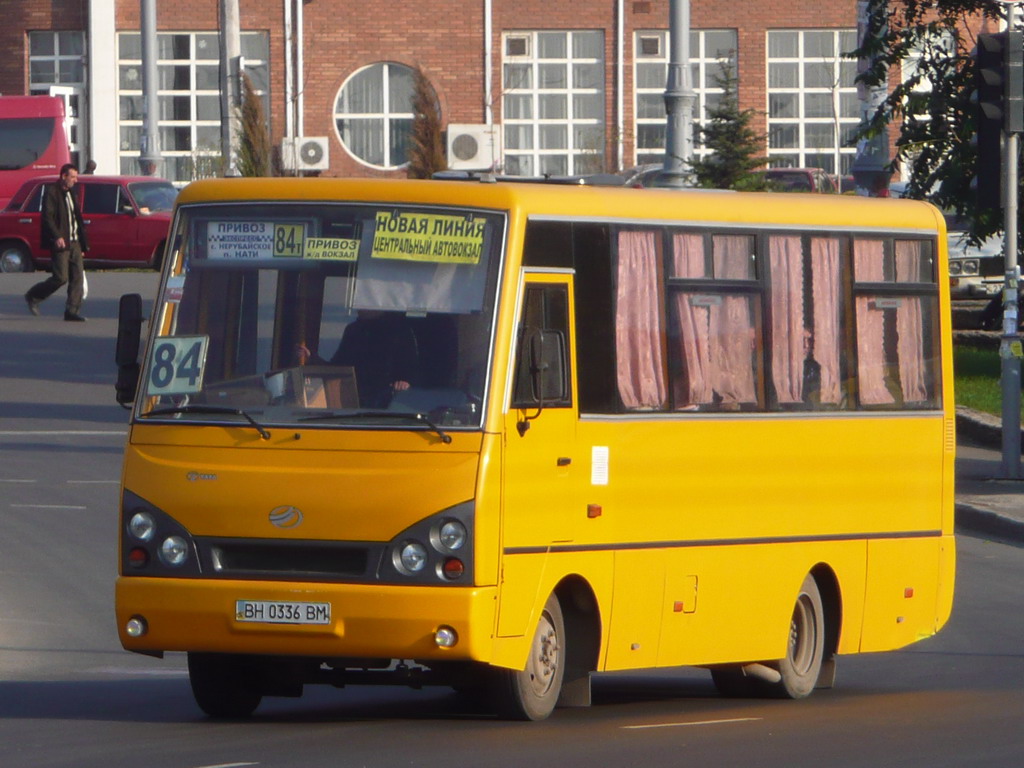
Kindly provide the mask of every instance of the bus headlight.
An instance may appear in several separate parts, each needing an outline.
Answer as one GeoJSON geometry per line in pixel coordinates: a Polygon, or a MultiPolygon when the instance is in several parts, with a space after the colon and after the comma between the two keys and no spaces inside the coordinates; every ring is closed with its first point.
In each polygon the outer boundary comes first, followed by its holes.
{"type": "Polygon", "coordinates": [[[425,547],[418,542],[413,541],[405,544],[400,551],[399,562],[401,569],[409,573],[417,573],[423,570],[427,562],[427,552],[425,547]]]}
{"type": "Polygon", "coordinates": [[[131,536],[136,539],[143,542],[149,541],[153,536],[156,529],[156,525],[152,515],[147,512],[137,512],[131,518],[128,524],[128,531],[131,536]]]}
{"type": "Polygon", "coordinates": [[[184,538],[180,536],[169,536],[162,542],[159,552],[160,560],[166,565],[174,567],[179,567],[184,564],[188,556],[188,545],[184,538]]]}
{"type": "Polygon", "coordinates": [[[438,539],[441,545],[447,549],[452,551],[460,549],[466,542],[467,534],[465,526],[459,520],[447,520],[441,526],[439,530],[438,539]]]}

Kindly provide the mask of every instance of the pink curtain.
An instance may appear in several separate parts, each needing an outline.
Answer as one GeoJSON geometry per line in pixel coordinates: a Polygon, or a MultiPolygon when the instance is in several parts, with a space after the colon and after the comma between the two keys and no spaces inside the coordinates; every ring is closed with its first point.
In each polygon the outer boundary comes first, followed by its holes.
{"type": "Polygon", "coordinates": [[[802,244],[800,236],[774,236],[769,239],[768,255],[770,264],[771,338],[772,380],[779,403],[790,404],[803,402],[803,372],[805,355],[805,336],[803,302],[803,265],[802,244]]]}
{"type": "MultiPolygon", "coordinates": [[[[868,296],[857,296],[856,301],[858,369],[858,383],[861,403],[869,405],[889,404],[896,401],[886,385],[885,376],[886,365],[884,343],[884,310],[875,306],[876,298],[868,296]]],[[[884,278],[884,242],[879,240],[859,240],[854,240],[854,269],[857,282],[882,282],[884,278]]]]}
{"type": "Polygon", "coordinates": [[[618,390],[624,405],[631,410],[664,408],[667,398],[667,374],[664,360],[662,323],[660,310],[661,304],[658,287],[659,281],[659,261],[654,232],[621,231],[618,237],[617,291],[616,298],[616,349],[618,390]]]}
{"type": "Polygon", "coordinates": [[[820,403],[837,405],[841,404],[840,353],[841,349],[840,326],[840,291],[841,281],[839,243],[836,239],[812,238],[811,243],[813,319],[812,353],[821,370],[820,393],[820,403]]]}
{"type": "MultiPolygon", "coordinates": [[[[751,318],[751,299],[745,296],[725,296],[721,306],[711,312],[711,359],[718,361],[714,378],[714,389],[722,399],[723,405],[756,402],[753,357],[755,349],[754,327],[751,318]]],[[[753,238],[748,236],[717,236],[712,239],[716,279],[753,279],[753,238]]]]}
{"type": "MultiPolygon", "coordinates": [[[[725,407],[757,401],[754,373],[755,329],[751,316],[751,297],[714,294],[678,293],[673,306],[679,319],[681,352],[686,375],[675,389],[677,408],[685,409],[718,402],[725,407]]],[[[752,276],[752,239],[745,236],[715,237],[715,277],[747,279],[752,276]]],[[[704,277],[703,241],[699,235],[676,234],[674,238],[673,259],[675,274],[679,277],[704,277]]]]}
{"type": "MultiPolygon", "coordinates": [[[[684,376],[674,383],[674,395],[676,403],[681,407],[694,406],[712,402],[713,396],[710,377],[711,365],[709,340],[710,336],[709,324],[710,306],[694,306],[690,300],[693,296],[677,292],[674,303],[680,329],[684,376]]],[[[680,278],[699,278],[706,277],[703,236],[699,235],[678,233],[673,236],[673,275],[680,278]]]]}
{"type": "MultiPolygon", "coordinates": [[[[922,301],[921,297],[902,297],[896,314],[899,373],[905,402],[921,402],[928,399],[925,370],[922,301]]],[[[897,240],[895,244],[896,278],[898,282],[921,282],[922,241],[897,240]]]]}

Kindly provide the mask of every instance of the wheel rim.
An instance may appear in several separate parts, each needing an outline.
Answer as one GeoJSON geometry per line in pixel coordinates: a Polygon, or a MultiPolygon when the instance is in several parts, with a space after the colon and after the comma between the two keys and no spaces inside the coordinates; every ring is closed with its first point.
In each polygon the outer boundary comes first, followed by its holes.
{"type": "Polygon", "coordinates": [[[805,594],[800,594],[791,622],[788,652],[789,660],[794,671],[801,676],[808,673],[815,661],[815,651],[817,640],[817,627],[814,606],[810,598],[805,594]]]}
{"type": "Polygon", "coordinates": [[[20,251],[12,249],[5,249],[0,256],[0,269],[4,272],[18,272],[23,271],[24,267],[23,255],[20,251]]]}
{"type": "Polygon", "coordinates": [[[536,696],[543,697],[551,688],[556,678],[556,672],[558,668],[560,651],[557,634],[549,616],[545,611],[540,621],[531,651],[528,669],[531,689],[536,696]]]}

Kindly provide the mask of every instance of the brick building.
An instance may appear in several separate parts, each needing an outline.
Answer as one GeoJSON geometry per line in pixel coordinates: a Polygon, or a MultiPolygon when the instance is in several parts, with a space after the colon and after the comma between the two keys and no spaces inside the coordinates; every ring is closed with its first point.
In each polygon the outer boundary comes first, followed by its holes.
{"type": "MultiPolygon", "coordinates": [[[[266,103],[273,142],[301,150],[287,153],[298,167],[332,176],[401,175],[409,124],[412,69],[420,66],[434,89],[448,133],[452,166],[498,167],[511,174],[608,172],[662,158],[665,127],[663,94],[668,62],[669,0],[575,0],[571,2],[489,0],[357,3],[350,0],[239,0],[243,65],[266,103]]],[[[741,108],[754,108],[773,164],[820,167],[847,174],[854,151],[848,141],[861,110],[853,82],[857,63],[840,57],[856,43],[856,1],[760,0],[738,3],[691,0],[691,67],[698,120],[721,93],[720,78],[727,69],[737,78],[741,108]]],[[[0,64],[0,93],[46,93],[53,85],[65,92],[73,113],[71,140],[80,160],[95,158],[100,173],[136,172],[142,128],[140,1],[134,0],[8,0],[0,42],[9,53],[0,64]]],[[[161,174],[178,181],[221,172],[218,0],[157,0],[161,174]]]]}

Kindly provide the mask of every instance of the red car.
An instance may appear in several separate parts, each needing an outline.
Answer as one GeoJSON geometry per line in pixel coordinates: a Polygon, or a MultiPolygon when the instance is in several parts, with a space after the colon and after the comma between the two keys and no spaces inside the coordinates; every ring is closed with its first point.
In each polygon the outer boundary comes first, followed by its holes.
{"type": "MultiPolygon", "coordinates": [[[[85,255],[86,267],[107,266],[149,267],[159,269],[177,190],[169,181],[150,177],[83,175],[75,187],[88,230],[89,251],[85,255]]],[[[17,272],[49,267],[51,252],[40,246],[42,185],[57,181],[57,176],[36,178],[24,183],[0,214],[0,272],[17,272]]]]}

